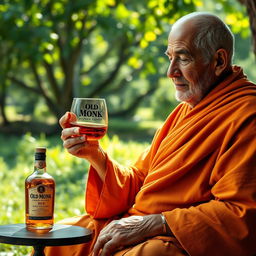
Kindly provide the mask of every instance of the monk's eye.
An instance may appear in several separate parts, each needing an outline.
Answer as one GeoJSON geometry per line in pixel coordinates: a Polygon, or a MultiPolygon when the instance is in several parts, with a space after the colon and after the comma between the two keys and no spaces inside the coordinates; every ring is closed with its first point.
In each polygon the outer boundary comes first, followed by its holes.
{"type": "Polygon", "coordinates": [[[187,57],[179,57],[178,60],[179,61],[181,65],[186,65],[190,63],[191,61],[191,59],[187,57]]]}

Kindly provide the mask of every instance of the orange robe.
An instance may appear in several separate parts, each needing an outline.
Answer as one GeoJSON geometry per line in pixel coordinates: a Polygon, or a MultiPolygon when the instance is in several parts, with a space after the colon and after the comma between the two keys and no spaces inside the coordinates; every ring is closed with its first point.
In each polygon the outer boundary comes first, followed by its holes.
{"type": "MultiPolygon", "coordinates": [[[[101,181],[94,169],[90,168],[86,191],[86,211],[90,216],[83,216],[69,223],[86,226],[94,230],[95,234],[94,241],[88,245],[79,245],[69,251],[69,255],[88,255],[100,229],[113,219],[131,215],[144,215],[158,213],[163,213],[175,237],[167,239],[176,249],[182,247],[190,256],[249,256],[256,253],[256,86],[248,81],[240,68],[234,65],[232,74],[219,84],[198,104],[192,109],[186,104],[182,103],[172,112],[154,138],[151,147],[142,154],[134,166],[128,167],[121,166],[108,157],[105,181],[101,181]]],[[[147,256],[146,250],[139,253],[135,249],[133,255],[147,256]]],[[[168,255],[187,255],[178,250],[168,255]]],[[[68,254],[57,254],[57,248],[52,255],[68,255],[68,254]]],[[[157,237],[157,238],[165,242],[165,238],[157,237]]]]}

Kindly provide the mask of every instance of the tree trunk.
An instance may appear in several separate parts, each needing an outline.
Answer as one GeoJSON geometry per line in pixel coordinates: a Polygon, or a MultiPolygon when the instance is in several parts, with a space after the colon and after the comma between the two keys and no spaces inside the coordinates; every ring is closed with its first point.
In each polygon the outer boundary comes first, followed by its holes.
{"type": "Polygon", "coordinates": [[[239,0],[239,2],[246,6],[247,12],[249,17],[250,27],[252,35],[253,51],[256,56],[256,1],[254,0],[239,0]]]}
{"type": "Polygon", "coordinates": [[[4,80],[2,83],[2,89],[0,93],[0,110],[3,120],[3,126],[7,126],[9,123],[5,110],[6,100],[6,84],[4,80]]]}

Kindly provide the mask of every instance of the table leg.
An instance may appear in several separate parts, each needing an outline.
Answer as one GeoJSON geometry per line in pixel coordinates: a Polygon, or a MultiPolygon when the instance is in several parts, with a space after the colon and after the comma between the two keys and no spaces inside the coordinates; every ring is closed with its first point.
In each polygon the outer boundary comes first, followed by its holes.
{"type": "Polygon", "coordinates": [[[44,251],[45,246],[39,245],[35,245],[37,246],[33,246],[34,250],[34,252],[33,256],[45,256],[44,251]]]}

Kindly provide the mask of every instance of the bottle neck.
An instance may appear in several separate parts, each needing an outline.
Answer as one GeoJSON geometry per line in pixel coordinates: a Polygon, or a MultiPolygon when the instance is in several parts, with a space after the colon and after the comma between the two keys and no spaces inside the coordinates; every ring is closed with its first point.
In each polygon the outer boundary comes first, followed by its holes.
{"type": "Polygon", "coordinates": [[[42,172],[46,172],[46,161],[44,160],[35,160],[34,169],[34,171],[40,172],[44,173],[42,172]]]}

